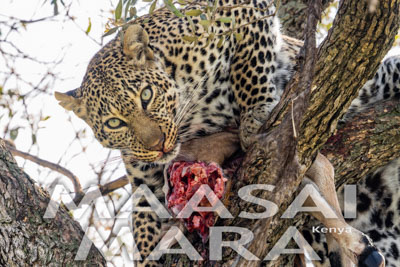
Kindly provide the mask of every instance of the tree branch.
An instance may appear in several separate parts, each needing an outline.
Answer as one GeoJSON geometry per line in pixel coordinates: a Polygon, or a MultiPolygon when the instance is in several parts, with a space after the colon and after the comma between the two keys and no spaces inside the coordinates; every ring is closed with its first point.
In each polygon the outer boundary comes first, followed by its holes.
{"type": "Polygon", "coordinates": [[[83,237],[84,233],[78,223],[74,221],[65,208],[61,207],[54,219],[44,219],[43,216],[50,200],[48,194],[41,189],[35,186],[31,179],[18,167],[13,157],[7,150],[4,142],[0,139],[0,253],[0,264],[6,266],[11,266],[15,265],[20,266],[33,265],[46,266],[50,264],[57,265],[85,266],[89,265],[98,266],[106,266],[106,262],[100,252],[93,245],[90,249],[87,260],[78,262],[74,260],[83,237]]]}
{"type": "Polygon", "coordinates": [[[6,142],[7,146],[7,149],[11,152],[13,156],[17,156],[33,162],[41,166],[48,168],[61,174],[69,178],[71,181],[73,185],[76,196],[75,198],[81,198],[83,195],[82,187],[78,178],[72,172],[65,168],[57,164],[41,159],[40,158],[19,150],[18,150],[13,146],[6,142]]]}
{"type": "Polygon", "coordinates": [[[357,115],[338,129],[336,133],[328,139],[327,143],[323,147],[321,151],[330,161],[335,168],[335,172],[336,188],[345,183],[348,184],[353,184],[357,183],[359,179],[372,172],[381,166],[384,166],[392,160],[400,157],[400,127],[400,105],[398,100],[393,100],[389,101],[384,101],[368,109],[357,115]]]}
{"type": "MultiPolygon", "coordinates": [[[[65,176],[70,179],[73,184],[74,188],[75,195],[74,202],[79,203],[82,199],[84,195],[81,185],[77,176],[67,169],[57,164],[42,159],[38,157],[22,151],[16,149],[13,145],[6,141],[5,140],[7,148],[13,155],[13,156],[17,156],[33,162],[43,167],[45,167],[57,172],[65,176]]],[[[126,175],[124,175],[117,179],[108,183],[103,185],[99,185],[100,192],[103,196],[108,194],[118,189],[123,187],[130,183],[126,175]]]]}

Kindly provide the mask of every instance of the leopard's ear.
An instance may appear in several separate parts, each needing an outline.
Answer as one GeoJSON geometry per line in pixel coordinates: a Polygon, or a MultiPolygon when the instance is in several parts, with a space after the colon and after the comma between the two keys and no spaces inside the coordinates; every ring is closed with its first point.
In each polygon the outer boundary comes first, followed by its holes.
{"type": "Polygon", "coordinates": [[[136,24],[131,24],[126,30],[123,36],[123,51],[126,56],[131,59],[134,65],[140,66],[144,66],[148,61],[153,61],[154,57],[153,51],[148,46],[149,42],[149,38],[147,33],[141,26],[136,24]]]}
{"type": "Polygon", "coordinates": [[[59,102],[59,104],[67,110],[72,111],[79,117],[83,119],[85,119],[86,115],[86,110],[82,103],[82,98],[77,96],[77,93],[78,89],[68,91],[67,93],[55,92],[55,97],[59,102]]]}

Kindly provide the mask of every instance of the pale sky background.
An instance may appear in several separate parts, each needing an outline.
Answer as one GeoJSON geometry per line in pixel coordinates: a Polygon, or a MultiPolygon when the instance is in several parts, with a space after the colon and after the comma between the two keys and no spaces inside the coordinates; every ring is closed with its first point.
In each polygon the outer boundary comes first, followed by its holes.
{"type": "MultiPolygon", "coordinates": [[[[85,73],[87,64],[91,58],[101,47],[100,43],[104,44],[113,37],[106,37],[102,42],[101,37],[104,31],[107,18],[112,17],[110,12],[117,3],[117,0],[64,0],[67,5],[71,4],[70,15],[75,17],[75,23],[63,16],[64,9],[60,7],[60,15],[49,21],[27,24],[26,30],[21,29],[19,33],[13,33],[9,39],[23,51],[32,57],[42,61],[52,61],[63,58],[61,62],[51,71],[57,73],[57,78],[55,84],[49,84],[51,88],[50,92],[59,91],[64,92],[75,88],[79,86],[85,73]],[[92,25],[89,35],[84,34],[90,17],[92,25]]],[[[37,144],[30,153],[52,162],[57,162],[62,158],[60,165],[67,168],[80,178],[81,185],[85,188],[92,184],[99,184],[92,167],[99,171],[109,151],[93,140],[93,133],[83,122],[71,113],[65,112],[63,108],[59,106],[53,95],[41,94],[28,103],[28,113],[34,115],[42,110],[42,117],[51,116],[48,120],[40,122],[37,138],[37,144]],[[73,142],[76,132],[86,128],[86,135],[78,141],[73,142]],[[81,153],[82,147],[91,144],[87,149],[86,153],[81,153]],[[70,118],[72,123],[67,122],[70,118]]],[[[29,0],[21,1],[1,0],[0,9],[0,21],[4,21],[8,17],[12,16],[23,20],[33,20],[53,15],[53,8],[50,4],[50,0],[29,0]]],[[[49,185],[56,179],[60,182],[72,188],[69,180],[56,173],[43,168],[39,168],[35,164],[18,159],[19,163],[32,178],[42,184],[49,185]]],[[[42,78],[42,74],[48,71],[42,66],[25,59],[17,61],[16,68],[23,77],[35,84],[42,78]]],[[[27,151],[31,148],[32,139],[30,130],[21,128],[15,141],[17,148],[22,151],[27,151]]],[[[125,173],[120,160],[116,159],[112,163],[107,165],[110,170],[119,167],[115,173],[104,175],[105,179],[102,183],[119,177],[125,173]]],[[[4,91],[17,87],[22,92],[27,92],[31,88],[14,80],[9,80],[4,87],[4,91]]],[[[26,121],[18,119],[21,114],[17,113],[12,120],[11,127],[28,126],[26,121]]],[[[0,57],[0,82],[4,81],[4,59],[0,57]]],[[[4,132],[4,127],[8,121],[7,116],[2,116],[0,122],[0,133],[4,132]]],[[[118,157],[119,152],[113,151],[111,157],[118,157]]],[[[399,50],[392,50],[390,54],[399,54],[399,50]]],[[[16,106],[13,110],[23,110],[22,106],[16,106]]],[[[122,267],[120,259],[117,265],[122,267]]],[[[5,112],[0,110],[1,116],[5,112]]],[[[8,49],[6,45],[2,49],[8,49]]]]}
{"type": "MultiPolygon", "coordinates": [[[[85,73],[87,64],[91,58],[101,46],[90,38],[96,39],[100,44],[104,29],[104,25],[107,21],[105,15],[112,16],[109,12],[112,8],[110,0],[72,1],[70,15],[76,17],[75,23],[66,19],[61,15],[49,21],[27,24],[26,31],[21,30],[20,34],[13,34],[11,40],[23,51],[33,57],[43,61],[52,61],[63,57],[62,62],[52,71],[58,74],[58,78],[50,91],[60,91],[64,92],[78,87],[85,73]],[[88,24],[88,18],[92,19],[92,27],[88,37],[84,32],[88,24]],[[98,16],[103,13],[103,17],[98,16]]],[[[81,152],[81,145],[76,141],[68,148],[75,135],[75,129],[87,128],[83,122],[71,113],[67,113],[58,104],[52,95],[44,95],[35,98],[28,106],[28,111],[34,115],[39,106],[43,108],[43,117],[50,116],[49,119],[40,123],[42,129],[38,131],[37,139],[39,150],[37,155],[41,158],[54,162],[58,161],[63,155],[67,148],[70,160],[65,166],[79,177],[83,186],[88,185],[94,177],[90,177],[91,170],[89,162],[97,167],[101,166],[102,160],[106,158],[108,150],[104,149],[96,142],[87,148],[87,158],[81,155],[71,156],[81,152]],[[71,117],[72,125],[66,121],[71,117]]],[[[0,15],[14,16],[20,19],[32,20],[53,15],[53,9],[49,2],[36,0],[22,1],[8,1],[2,0],[0,15]]],[[[41,74],[46,71],[44,67],[27,60],[21,60],[16,68],[24,77],[24,79],[36,82],[41,79],[41,74]]],[[[31,144],[31,131],[21,129],[15,142],[19,150],[27,151],[31,144]]],[[[36,172],[36,165],[27,164],[24,169],[35,179],[40,179],[41,174],[36,172]]],[[[88,138],[81,138],[83,143],[92,142],[92,133],[88,128],[88,138]]],[[[28,90],[23,84],[18,84],[21,92],[28,90]]],[[[16,85],[9,81],[8,86],[12,87],[16,85]]],[[[14,124],[19,125],[21,121],[16,120],[14,124]]],[[[112,37],[108,37],[103,41],[107,42],[112,37]]],[[[37,151],[31,151],[34,155],[37,151]]],[[[117,176],[123,174],[123,170],[117,176]]]]}

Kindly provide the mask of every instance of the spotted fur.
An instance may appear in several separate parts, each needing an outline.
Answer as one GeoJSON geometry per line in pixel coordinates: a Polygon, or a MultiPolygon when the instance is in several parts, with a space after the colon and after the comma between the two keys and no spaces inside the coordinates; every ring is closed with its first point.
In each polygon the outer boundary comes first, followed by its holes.
{"type": "MultiPolygon", "coordinates": [[[[120,34],[100,50],[91,61],[81,86],[77,89],[64,94],[56,92],[56,97],[65,108],[73,111],[91,127],[98,141],[106,147],[120,150],[133,190],[145,183],[155,194],[160,202],[164,203],[165,198],[162,191],[164,166],[179,154],[179,144],[193,138],[219,132],[232,127],[239,129],[242,148],[246,149],[251,141],[251,137],[258,129],[278,102],[294,68],[295,56],[302,43],[294,39],[280,36],[279,23],[273,15],[274,8],[271,0],[218,0],[219,9],[215,17],[234,17],[242,38],[239,42],[233,35],[227,35],[222,45],[218,46],[219,38],[215,38],[205,48],[206,40],[201,38],[195,46],[184,41],[181,36],[193,34],[191,25],[185,17],[180,18],[164,8],[138,19],[125,30],[123,41],[120,34]]],[[[143,259],[154,249],[162,233],[162,226],[168,224],[151,212],[134,212],[133,217],[133,229],[134,239],[143,259]]],[[[218,22],[210,28],[217,36],[231,27],[230,23],[218,22]]],[[[194,16],[195,35],[199,36],[205,31],[194,16]]],[[[136,266],[157,266],[161,263],[142,260],[136,266]]],[[[200,9],[202,1],[193,4],[189,9],[200,9]]],[[[148,203],[142,198],[138,206],[147,207],[148,203]]]]}
{"type": "Polygon", "coordinates": [[[375,75],[371,80],[367,81],[360,91],[358,97],[352,102],[350,107],[343,119],[346,120],[350,119],[354,115],[361,112],[367,108],[371,105],[382,100],[394,98],[396,99],[400,99],[400,55],[396,55],[388,58],[383,61],[375,75]]]}
{"type": "MultiPolygon", "coordinates": [[[[245,149],[250,143],[250,136],[255,133],[279,100],[283,90],[283,79],[288,79],[289,75],[277,68],[285,68],[290,59],[285,53],[281,53],[282,42],[279,30],[279,21],[273,16],[274,10],[273,1],[269,0],[258,1],[218,0],[218,10],[215,17],[234,17],[238,31],[242,37],[239,42],[234,35],[226,35],[222,45],[218,46],[219,38],[215,38],[205,47],[206,39],[200,39],[196,45],[183,41],[182,35],[193,35],[191,24],[185,17],[180,18],[165,9],[156,10],[153,14],[138,19],[125,31],[123,41],[119,35],[99,51],[91,61],[81,87],[66,94],[57,93],[56,97],[66,109],[72,110],[92,128],[96,137],[104,146],[121,150],[126,169],[134,189],[144,183],[154,192],[160,201],[164,203],[164,196],[162,192],[164,164],[172,160],[179,153],[179,143],[189,139],[222,131],[231,127],[240,128],[241,145],[245,149]],[[143,102],[142,94],[147,89],[151,89],[152,96],[150,101],[143,102]],[[110,128],[111,124],[119,128],[110,128]]],[[[147,256],[157,243],[160,237],[163,222],[152,213],[134,212],[134,239],[143,258],[147,256]]],[[[231,28],[231,23],[218,22],[209,29],[217,35],[231,28]]],[[[198,17],[192,17],[196,33],[199,37],[204,31],[198,17]]],[[[141,261],[138,266],[156,266],[155,262],[141,261]]],[[[200,1],[187,9],[200,9],[202,2],[200,1]]],[[[146,206],[147,202],[141,201],[139,205],[146,206]]],[[[291,46],[288,41],[285,50],[291,46]]]]}

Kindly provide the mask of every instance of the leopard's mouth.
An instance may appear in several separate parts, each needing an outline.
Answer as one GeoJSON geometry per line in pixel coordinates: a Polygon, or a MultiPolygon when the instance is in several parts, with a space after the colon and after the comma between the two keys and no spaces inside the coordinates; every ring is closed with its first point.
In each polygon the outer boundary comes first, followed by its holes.
{"type": "Polygon", "coordinates": [[[142,150],[136,150],[134,149],[130,150],[126,150],[122,149],[124,155],[131,161],[141,161],[151,163],[165,164],[170,162],[174,160],[178,155],[180,151],[180,144],[177,140],[177,135],[170,135],[164,134],[164,140],[160,141],[163,144],[156,150],[151,150],[144,148],[144,146],[142,150]]]}
{"type": "Polygon", "coordinates": [[[165,164],[170,162],[175,159],[178,155],[180,150],[180,144],[177,140],[177,131],[176,127],[172,127],[175,129],[171,132],[164,132],[165,141],[164,142],[162,151],[156,151],[160,153],[159,154],[158,157],[153,161],[156,163],[165,164]]]}
{"type": "Polygon", "coordinates": [[[140,153],[136,153],[133,151],[123,151],[124,156],[131,161],[141,161],[150,163],[165,164],[169,163],[175,159],[178,155],[180,151],[180,143],[178,143],[173,146],[173,148],[168,150],[169,151],[149,151],[140,153]]]}
{"type": "Polygon", "coordinates": [[[180,143],[178,143],[174,145],[172,149],[171,149],[167,152],[160,152],[160,154],[159,156],[154,162],[162,164],[164,164],[168,163],[172,161],[178,156],[180,149],[180,143]]]}
{"type": "Polygon", "coordinates": [[[148,151],[139,153],[135,153],[134,151],[125,150],[121,150],[122,154],[125,159],[126,162],[133,162],[140,161],[149,163],[164,164],[170,163],[172,161],[178,156],[180,149],[180,145],[179,143],[175,145],[173,149],[167,152],[159,151],[148,151]]]}

